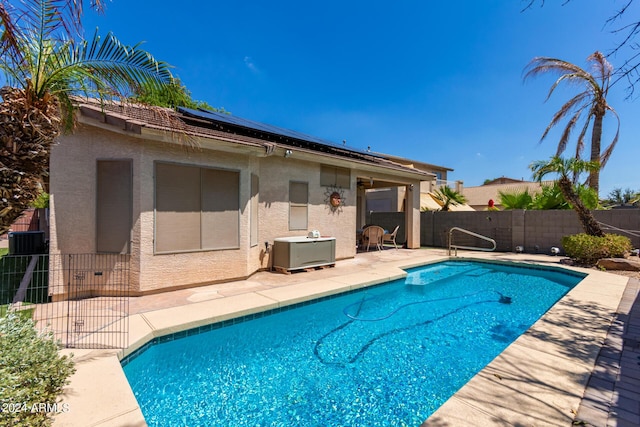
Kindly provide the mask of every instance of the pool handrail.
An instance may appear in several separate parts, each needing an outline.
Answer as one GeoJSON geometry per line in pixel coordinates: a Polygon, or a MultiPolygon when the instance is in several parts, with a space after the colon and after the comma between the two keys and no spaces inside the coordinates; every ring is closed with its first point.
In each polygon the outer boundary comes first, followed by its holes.
{"type": "Polygon", "coordinates": [[[456,251],[454,256],[457,256],[457,250],[459,249],[474,250],[490,252],[495,250],[497,246],[495,240],[491,238],[482,235],[459,227],[452,227],[448,232],[448,256],[451,256],[451,252],[452,248],[456,251]],[[468,246],[456,245],[452,244],[452,235],[453,231],[458,231],[481,239],[492,243],[493,247],[491,248],[485,248],[468,246]]]}

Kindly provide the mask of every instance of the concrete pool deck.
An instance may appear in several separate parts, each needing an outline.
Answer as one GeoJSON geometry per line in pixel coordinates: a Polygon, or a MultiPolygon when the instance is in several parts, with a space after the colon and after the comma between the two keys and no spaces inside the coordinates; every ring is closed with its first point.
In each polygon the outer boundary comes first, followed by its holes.
{"type": "MultiPolygon", "coordinates": [[[[587,387],[608,334],[627,288],[628,278],[595,270],[561,266],[558,257],[524,254],[459,252],[459,257],[523,262],[562,267],[589,274],[528,330],[462,388],[425,422],[424,426],[458,426],[463,425],[486,426],[570,426],[577,415],[607,419],[611,396],[595,393],[589,395],[587,387]],[[585,406],[583,398],[591,398],[593,405],[585,406]]],[[[73,353],[77,371],[73,376],[62,397],[62,402],[67,403],[68,412],[56,415],[53,426],[146,426],[145,420],[120,366],[120,359],[132,353],[154,338],[204,325],[403,277],[402,269],[447,259],[443,249],[398,250],[390,249],[359,254],[353,259],[338,261],[334,268],[285,275],[271,272],[260,272],[245,280],[134,298],[130,302],[129,331],[129,347],[123,351],[111,350],[65,350],[64,354],[73,353]]],[[[601,426],[635,425],[610,422],[601,426]]]]}

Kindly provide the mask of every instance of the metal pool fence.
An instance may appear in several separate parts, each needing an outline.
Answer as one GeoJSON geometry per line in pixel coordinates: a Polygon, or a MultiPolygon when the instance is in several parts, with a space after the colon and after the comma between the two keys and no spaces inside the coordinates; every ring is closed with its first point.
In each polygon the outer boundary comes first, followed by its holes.
{"type": "Polygon", "coordinates": [[[130,256],[118,254],[43,254],[39,255],[6,255],[0,258],[0,314],[9,309],[17,310],[35,320],[38,330],[50,329],[63,346],[67,348],[123,348],[127,346],[129,325],[128,324],[130,273],[130,256]]]}

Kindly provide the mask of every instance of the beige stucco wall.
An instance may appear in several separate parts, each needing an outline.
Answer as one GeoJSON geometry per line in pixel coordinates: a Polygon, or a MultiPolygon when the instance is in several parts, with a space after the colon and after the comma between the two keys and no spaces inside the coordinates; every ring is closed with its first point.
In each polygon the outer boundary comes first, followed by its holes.
{"type": "Polygon", "coordinates": [[[343,189],[343,206],[334,212],[329,208],[328,201],[327,187],[320,186],[320,164],[306,161],[297,161],[291,158],[273,157],[261,159],[259,171],[260,181],[260,215],[259,230],[262,246],[266,240],[273,244],[273,238],[306,235],[309,230],[318,230],[324,236],[336,236],[336,258],[340,259],[354,256],[355,252],[356,207],[355,180],[352,172],[352,184],[350,189],[343,189]],[[289,230],[289,207],[288,190],[290,181],[308,182],[309,191],[308,226],[307,230],[289,230]]]}
{"type": "Polygon", "coordinates": [[[332,211],[328,206],[327,188],[320,186],[320,163],[276,154],[265,157],[256,150],[236,153],[208,149],[188,150],[180,146],[136,137],[81,124],[73,135],[63,137],[53,149],[51,157],[51,253],[96,253],[96,159],[133,159],[133,223],[131,239],[131,288],[134,293],[145,293],[247,277],[258,270],[270,267],[270,254],[266,253],[264,242],[272,244],[275,237],[306,235],[308,230],[320,230],[322,235],[336,236],[336,259],[355,256],[356,202],[355,180],[356,172],[352,171],[351,188],[343,189],[344,205],[337,211],[332,211]],[[184,253],[154,254],[154,161],[163,161],[240,171],[240,244],[238,249],[201,251],[184,253]],[[307,181],[309,188],[308,229],[289,231],[289,181],[307,181]],[[259,176],[258,243],[252,246],[250,242],[250,194],[252,173],[259,176]]]}
{"type": "MultiPolygon", "coordinates": [[[[140,211],[140,176],[134,171],[139,171],[141,150],[136,145],[125,139],[117,138],[111,133],[98,130],[89,134],[82,125],[73,135],[62,137],[52,148],[50,166],[50,253],[55,255],[60,254],[93,254],[96,249],[96,163],[96,159],[132,159],[134,172],[133,180],[133,220],[132,238],[139,241],[140,225],[138,219],[140,211]]],[[[67,291],[67,283],[76,279],[65,274],[49,275],[56,280],[50,284],[50,291],[56,295],[64,295],[67,291]]],[[[140,279],[140,257],[136,255],[131,256],[130,275],[131,283],[138,283],[140,279]]],[[[53,256],[51,260],[50,270],[58,272],[66,271],[62,258],[53,256]]],[[[137,284],[132,290],[138,290],[137,284]]],[[[96,260],[99,265],[102,260],[96,260]]]]}

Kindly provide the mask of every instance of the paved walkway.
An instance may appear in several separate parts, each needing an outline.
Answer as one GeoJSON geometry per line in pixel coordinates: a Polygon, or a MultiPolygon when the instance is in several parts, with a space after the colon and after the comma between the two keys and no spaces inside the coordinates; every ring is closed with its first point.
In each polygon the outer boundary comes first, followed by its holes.
{"type": "MultiPolygon", "coordinates": [[[[474,378],[425,422],[424,426],[570,426],[575,417],[597,427],[640,425],[638,386],[638,342],[640,338],[640,308],[636,288],[627,285],[627,278],[597,271],[576,269],[590,274],[530,329],[474,378]]],[[[120,366],[119,359],[156,337],[247,314],[402,277],[401,269],[447,258],[444,250],[401,250],[361,253],[353,259],[339,261],[335,268],[288,275],[260,272],[246,280],[135,298],[130,303],[130,346],[123,352],[100,350],[74,350],[77,371],[63,397],[71,410],[56,417],[54,426],[145,426],[144,419],[120,366]]],[[[523,254],[465,253],[464,256],[556,265],[560,258],[523,254]]]]}
{"type": "Polygon", "coordinates": [[[623,427],[640,426],[640,280],[630,278],[604,344],[599,353],[594,370],[590,378],[575,420],[587,425],[607,427],[623,427]]]}

